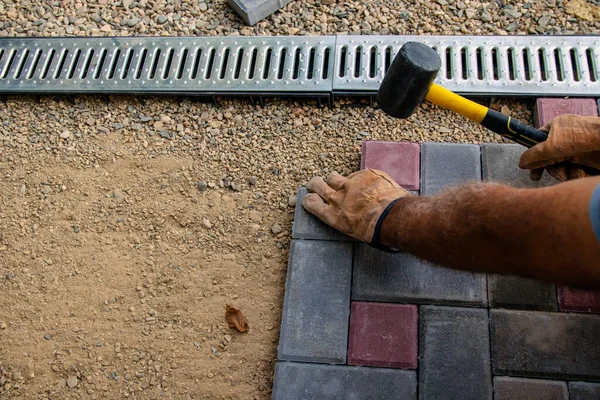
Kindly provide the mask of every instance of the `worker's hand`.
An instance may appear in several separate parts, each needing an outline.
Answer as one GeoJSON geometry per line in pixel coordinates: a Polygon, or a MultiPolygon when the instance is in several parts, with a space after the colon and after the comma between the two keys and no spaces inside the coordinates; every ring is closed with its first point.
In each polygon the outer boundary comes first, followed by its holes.
{"type": "Polygon", "coordinates": [[[600,118],[594,117],[585,117],[573,115],[559,115],[540,129],[549,133],[547,140],[532,147],[521,156],[519,167],[531,170],[531,178],[538,181],[541,177],[544,169],[551,175],[557,179],[563,181],[589,176],[591,172],[598,172],[600,168],[600,118]]]}
{"type": "Polygon", "coordinates": [[[407,191],[398,185],[387,173],[372,169],[355,172],[346,178],[335,172],[331,173],[326,182],[320,177],[314,177],[308,183],[307,188],[311,193],[305,196],[302,203],[305,209],[316,216],[329,225],[345,234],[354,238],[371,244],[378,220],[386,208],[392,201],[410,195],[407,191]]]}

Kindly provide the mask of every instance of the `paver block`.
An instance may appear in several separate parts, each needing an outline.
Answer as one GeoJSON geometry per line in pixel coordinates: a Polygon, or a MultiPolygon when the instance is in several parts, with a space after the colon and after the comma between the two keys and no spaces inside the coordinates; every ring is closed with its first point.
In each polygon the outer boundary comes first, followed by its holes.
{"type": "Polygon", "coordinates": [[[227,2],[240,17],[249,25],[253,25],[280,9],[286,6],[292,0],[227,0],[227,2]]]}
{"type": "Polygon", "coordinates": [[[348,365],[391,367],[413,369],[417,369],[418,315],[418,306],[383,303],[353,302],[351,307],[350,322],[350,331],[348,355],[348,365]]]}
{"type": "Polygon", "coordinates": [[[600,313],[600,291],[576,289],[563,286],[559,286],[558,291],[559,307],[561,311],[583,312],[596,313],[600,313]]]}
{"type": "Polygon", "coordinates": [[[595,381],[600,380],[600,342],[598,338],[600,331],[600,316],[579,314],[502,310],[491,310],[491,332],[494,374],[517,376],[545,377],[563,379],[577,379],[595,381]]]}
{"type": "Polygon", "coordinates": [[[346,358],[350,303],[350,288],[352,265],[352,244],[340,242],[293,240],[291,245],[285,292],[279,348],[279,360],[323,362],[330,363],[346,363],[346,358]]]}
{"type": "Polygon", "coordinates": [[[421,180],[420,193],[423,195],[431,195],[437,193],[446,186],[481,180],[481,171],[480,146],[476,145],[472,145],[448,143],[423,143],[421,155],[421,180]]]}
{"type": "Polygon", "coordinates": [[[539,281],[514,276],[504,275],[490,275],[488,277],[488,296],[490,307],[497,308],[531,309],[536,310],[557,311],[557,302],[556,289],[555,285],[539,281]]]}
{"type": "Polygon", "coordinates": [[[492,380],[490,364],[490,353],[488,319],[488,310],[452,307],[420,306],[420,350],[419,373],[419,399],[439,399],[452,400],[474,399],[483,400],[492,398],[492,380]]]}
{"type": "Polygon", "coordinates": [[[536,102],[536,106],[534,110],[534,122],[535,126],[540,127],[551,121],[554,118],[559,115],[566,114],[572,114],[584,116],[598,116],[598,107],[595,99],[589,98],[559,99],[561,98],[538,98],[536,102]]]}
{"type": "Polygon", "coordinates": [[[508,184],[520,188],[533,188],[550,186],[559,182],[547,173],[543,174],[542,179],[536,182],[530,179],[530,170],[519,169],[519,161],[522,154],[527,148],[517,144],[484,144],[482,147],[482,176],[484,181],[493,181],[508,184]]]}
{"type": "Polygon", "coordinates": [[[385,171],[401,186],[407,190],[419,190],[419,183],[420,175],[419,171],[420,163],[420,147],[417,143],[374,141],[363,141],[362,146],[361,169],[366,169],[370,168],[385,171]]]}
{"type": "Polygon", "coordinates": [[[352,292],[352,300],[359,300],[389,302],[405,302],[421,304],[445,304],[487,306],[486,275],[469,272],[454,270],[435,265],[410,254],[406,253],[393,254],[380,251],[372,248],[365,244],[361,243],[356,245],[355,250],[352,292]]]}
{"type": "Polygon", "coordinates": [[[294,220],[292,228],[292,238],[297,239],[325,240],[342,241],[352,241],[353,239],[345,235],[324,223],[316,217],[305,210],[302,204],[302,200],[308,192],[307,187],[299,187],[297,195],[297,200],[295,210],[294,220]]]}
{"type": "Polygon", "coordinates": [[[596,400],[600,399],[600,384],[596,383],[584,382],[569,382],[569,388],[570,400],[596,400]]]}
{"type": "Polygon", "coordinates": [[[277,362],[275,371],[272,400],[329,400],[346,399],[353,400],[364,399],[383,400],[398,399],[407,400],[416,399],[417,380],[415,371],[410,371],[395,369],[374,368],[285,362],[277,362]]]}
{"type": "Polygon", "coordinates": [[[530,379],[507,377],[494,377],[494,400],[569,400],[569,395],[566,382],[562,381],[558,381],[534,379],[530,379]]]}

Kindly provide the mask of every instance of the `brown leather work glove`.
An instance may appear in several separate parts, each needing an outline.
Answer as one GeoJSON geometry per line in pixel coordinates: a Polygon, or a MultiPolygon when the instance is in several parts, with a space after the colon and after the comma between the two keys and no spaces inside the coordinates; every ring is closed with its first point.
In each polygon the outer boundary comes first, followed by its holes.
{"type": "Polygon", "coordinates": [[[407,191],[398,185],[387,173],[372,169],[355,172],[346,178],[335,172],[331,173],[326,182],[320,177],[313,177],[306,186],[311,193],[305,196],[302,203],[305,209],[332,227],[351,237],[368,243],[379,248],[383,247],[378,243],[379,230],[385,216],[395,201],[409,195],[407,191]]]}
{"type": "Polygon", "coordinates": [[[544,169],[555,178],[562,181],[590,176],[594,172],[598,175],[600,168],[600,117],[585,117],[567,114],[558,116],[539,129],[549,133],[547,140],[534,146],[522,154],[519,165],[520,168],[531,170],[531,180],[540,180],[544,169]]]}

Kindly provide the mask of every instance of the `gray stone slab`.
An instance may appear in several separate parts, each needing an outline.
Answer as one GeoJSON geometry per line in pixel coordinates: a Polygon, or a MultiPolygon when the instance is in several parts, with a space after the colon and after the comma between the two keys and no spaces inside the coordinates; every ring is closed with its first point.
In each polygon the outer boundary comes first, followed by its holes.
{"type": "Polygon", "coordinates": [[[497,308],[503,308],[526,309],[550,311],[556,311],[558,307],[557,302],[557,294],[555,285],[530,279],[527,279],[515,276],[499,275],[490,275],[488,277],[488,297],[490,307],[497,308]]]}
{"type": "Polygon", "coordinates": [[[569,400],[569,394],[566,381],[558,381],[534,379],[517,378],[509,377],[494,377],[494,400],[569,400]]]}
{"type": "Polygon", "coordinates": [[[295,210],[294,220],[292,230],[292,238],[297,239],[323,240],[344,241],[352,241],[353,239],[330,227],[308,212],[302,206],[302,200],[309,191],[304,187],[299,187],[297,195],[297,200],[295,210]]]}
{"type": "Polygon", "coordinates": [[[598,338],[600,334],[600,315],[588,315],[565,313],[555,313],[503,310],[491,310],[491,332],[494,374],[517,376],[600,381],[600,342],[598,338]]]}
{"type": "Polygon", "coordinates": [[[249,25],[253,25],[280,9],[286,6],[292,0],[227,0],[227,2],[240,17],[249,25]]]}
{"type": "Polygon", "coordinates": [[[350,291],[352,264],[352,243],[298,240],[292,240],[285,291],[279,347],[279,360],[319,362],[344,364],[346,359],[349,323],[350,291]]]}
{"type": "Polygon", "coordinates": [[[483,400],[492,398],[492,380],[490,364],[490,358],[488,314],[487,310],[466,308],[452,307],[420,306],[420,346],[419,377],[419,398],[423,400],[433,399],[458,400],[483,400]]]}
{"type": "Polygon", "coordinates": [[[358,243],[355,248],[352,294],[353,300],[381,301],[390,302],[404,302],[422,304],[445,304],[483,306],[487,306],[486,278],[485,274],[479,274],[445,268],[425,261],[408,253],[393,254],[380,251],[362,243],[358,243]]]}
{"type": "Polygon", "coordinates": [[[436,193],[448,186],[469,182],[477,181],[481,181],[481,168],[480,145],[474,145],[447,143],[423,143],[421,149],[421,176],[420,191],[421,195],[431,195],[436,193]]]}
{"type": "Polygon", "coordinates": [[[569,388],[570,400],[596,400],[600,399],[600,383],[580,382],[569,382],[569,388]]]}
{"type": "Polygon", "coordinates": [[[354,400],[362,399],[377,400],[407,400],[416,399],[417,381],[415,371],[408,371],[396,369],[309,364],[286,362],[277,362],[275,370],[273,393],[272,398],[276,400],[337,400],[341,399],[354,400]]]}
{"type": "Polygon", "coordinates": [[[522,188],[528,188],[547,187],[559,182],[547,173],[544,173],[542,179],[536,182],[531,180],[529,170],[523,170],[518,167],[521,154],[528,149],[522,145],[514,144],[484,144],[482,147],[482,176],[484,181],[493,181],[508,184],[515,187],[522,188]]]}

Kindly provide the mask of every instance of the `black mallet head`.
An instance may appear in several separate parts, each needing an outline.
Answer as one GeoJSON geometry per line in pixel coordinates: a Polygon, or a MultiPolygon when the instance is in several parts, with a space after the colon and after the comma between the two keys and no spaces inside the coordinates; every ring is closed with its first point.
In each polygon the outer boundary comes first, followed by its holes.
{"type": "Polygon", "coordinates": [[[398,118],[408,118],[422,102],[427,94],[441,66],[441,61],[435,50],[424,44],[417,42],[407,42],[402,47],[394,59],[382,82],[377,95],[377,101],[381,109],[390,116],[398,118]]]}

